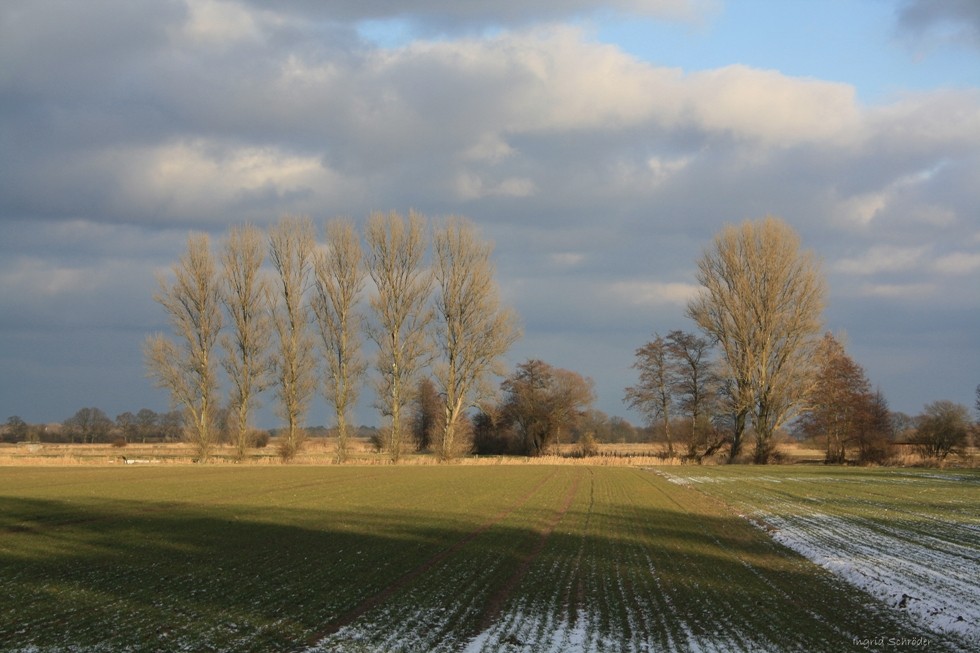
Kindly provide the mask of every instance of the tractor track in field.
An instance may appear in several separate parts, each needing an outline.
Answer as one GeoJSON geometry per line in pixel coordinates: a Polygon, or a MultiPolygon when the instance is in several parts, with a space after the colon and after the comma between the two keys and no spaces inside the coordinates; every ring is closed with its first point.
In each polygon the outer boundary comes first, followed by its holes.
{"type": "MultiPolygon", "coordinates": [[[[555,529],[565,516],[570,508],[578,492],[582,479],[582,474],[579,474],[566,493],[558,509],[551,518],[539,531],[539,536],[531,550],[521,558],[520,563],[514,572],[489,598],[482,614],[471,635],[475,636],[487,629],[497,620],[507,602],[528,572],[531,566],[540,556],[555,529]]],[[[591,504],[589,514],[591,516],[591,504]]]]}
{"type": "MultiPolygon", "coordinates": [[[[524,506],[550,481],[557,475],[559,469],[556,468],[510,506],[499,512],[476,528],[462,537],[449,547],[438,552],[421,564],[407,572],[375,594],[365,599],[349,610],[338,616],[308,639],[307,644],[312,647],[317,646],[320,642],[349,625],[368,612],[382,604],[397,592],[406,587],[426,573],[463,549],[478,537],[524,506]]],[[[568,498],[566,502],[570,505],[572,499],[568,498]]]]}

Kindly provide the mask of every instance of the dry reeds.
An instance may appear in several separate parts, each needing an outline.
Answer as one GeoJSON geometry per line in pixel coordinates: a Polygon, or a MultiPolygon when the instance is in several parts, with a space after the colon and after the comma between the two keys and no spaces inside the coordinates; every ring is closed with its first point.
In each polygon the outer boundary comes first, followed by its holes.
{"type": "MultiPolygon", "coordinates": [[[[166,464],[187,465],[196,463],[193,445],[185,443],[130,444],[120,448],[110,443],[100,444],[21,443],[0,445],[0,466],[75,466],[79,465],[166,464]]],[[[431,453],[405,453],[399,460],[398,465],[437,465],[444,464],[474,466],[493,465],[564,465],[631,466],[639,467],[694,464],[677,456],[668,457],[661,446],[648,444],[605,444],[599,444],[595,455],[583,456],[577,445],[564,445],[545,455],[534,457],[505,455],[499,456],[462,456],[448,462],[431,453]]],[[[337,463],[335,443],[332,438],[310,438],[290,462],[283,463],[273,443],[265,448],[251,449],[243,460],[237,461],[233,445],[223,445],[216,448],[206,464],[217,465],[393,465],[389,455],[379,452],[367,440],[351,440],[348,461],[337,463]]],[[[941,464],[912,450],[904,450],[893,459],[892,465],[899,467],[940,466],[977,466],[976,450],[971,449],[963,455],[952,457],[941,464]]],[[[779,447],[783,464],[823,463],[824,451],[795,443],[784,443],[779,447]]],[[[706,465],[725,462],[724,456],[703,461],[706,465]]]]}

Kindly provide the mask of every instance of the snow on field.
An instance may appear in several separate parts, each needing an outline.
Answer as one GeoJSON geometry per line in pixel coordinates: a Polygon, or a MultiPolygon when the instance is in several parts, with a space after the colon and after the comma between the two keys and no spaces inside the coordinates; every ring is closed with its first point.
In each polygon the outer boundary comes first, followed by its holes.
{"type": "MultiPolygon", "coordinates": [[[[877,503],[869,500],[874,518],[862,517],[855,514],[833,515],[833,505],[824,510],[810,503],[812,499],[771,490],[744,504],[747,519],[768,532],[773,539],[878,599],[890,609],[902,611],[926,629],[955,636],[972,650],[980,650],[980,544],[977,524],[942,520],[925,513],[896,514],[886,498],[877,503]]],[[[767,486],[796,482],[811,483],[819,481],[811,477],[805,478],[683,476],[658,471],[669,482],[684,486],[726,483],[737,480],[767,486]]],[[[973,481],[967,477],[916,475],[917,479],[932,478],[944,481],[973,481]]],[[[843,480],[825,476],[818,482],[839,482],[843,480]]]]}
{"type": "Polygon", "coordinates": [[[462,652],[471,653],[504,652],[509,653],[525,652],[542,653],[603,653],[609,651],[625,653],[654,653],[662,651],[687,651],[691,653],[733,653],[745,650],[744,646],[724,641],[708,641],[695,635],[686,625],[682,624],[686,637],[686,641],[676,641],[666,648],[657,643],[641,639],[633,641],[599,634],[595,618],[581,609],[572,623],[566,620],[556,623],[534,614],[527,615],[522,612],[506,615],[502,621],[473,638],[462,652]],[[501,624],[506,624],[517,633],[528,633],[527,638],[508,632],[501,624]],[[543,637],[536,639],[534,633],[544,633],[543,637]]]}
{"type": "Polygon", "coordinates": [[[911,542],[908,533],[898,529],[882,529],[881,525],[815,513],[779,516],[761,511],[752,516],[764,523],[774,539],[879,599],[892,608],[904,610],[931,630],[958,635],[980,651],[980,550],[920,534],[911,542]]]}

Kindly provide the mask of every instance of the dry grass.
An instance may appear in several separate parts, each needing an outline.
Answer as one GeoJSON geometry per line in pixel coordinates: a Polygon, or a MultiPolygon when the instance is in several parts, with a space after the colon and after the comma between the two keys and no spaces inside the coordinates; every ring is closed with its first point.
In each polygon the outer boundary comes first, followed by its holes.
{"type": "MultiPolygon", "coordinates": [[[[121,448],[106,444],[21,444],[0,444],[0,466],[62,466],[81,465],[158,464],[194,464],[196,455],[192,446],[185,443],[130,444],[121,448]]],[[[538,457],[510,456],[464,456],[452,462],[461,465],[548,465],[657,466],[690,464],[677,457],[666,458],[663,446],[658,443],[599,444],[599,455],[581,457],[576,444],[561,445],[553,453],[538,457]]],[[[235,461],[235,450],[230,446],[219,446],[208,464],[282,465],[274,439],[266,448],[250,450],[244,461],[235,461]]],[[[314,438],[307,441],[289,465],[336,465],[334,440],[330,438],[314,438]]],[[[781,462],[788,464],[818,464],[823,462],[824,454],[822,450],[804,444],[789,442],[780,445],[781,462]]],[[[369,442],[355,439],[350,442],[350,457],[346,465],[392,465],[387,454],[376,452],[369,442]]],[[[928,460],[912,450],[905,450],[896,457],[893,464],[900,467],[937,466],[935,461],[928,460]]],[[[434,455],[414,453],[403,454],[397,465],[436,465],[445,463],[434,455]]],[[[976,467],[978,458],[976,449],[972,449],[965,455],[952,457],[939,466],[976,467]]],[[[723,456],[704,461],[709,465],[723,462],[723,456]]]]}

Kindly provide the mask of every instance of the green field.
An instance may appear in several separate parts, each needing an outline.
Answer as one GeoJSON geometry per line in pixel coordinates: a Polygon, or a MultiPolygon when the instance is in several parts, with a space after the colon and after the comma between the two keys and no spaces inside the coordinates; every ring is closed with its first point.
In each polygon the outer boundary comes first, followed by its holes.
{"type": "MultiPolygon", "coordinates": [[[[818,534],[791,520],[826,513],[835,529],[854,522],[891,534],[906,533],[908,551],[943,552],[952,544],[967,569],[979,559],[977,504],[980,475],[946,472],[896,477],[901,471],[834,470],[834,475],[786,468],[676,468],[657,470],[576,466],[301,467],[151,466],[139,467],[0,468],[0,651],[714,651],[971,650],[974,613],[966,612],[964,627],[936,629],[912,612],[857,588],[791,550],[786,533],[818,534]]],[[[964,586],[976,598],[980,579],[964,586]]]]}

